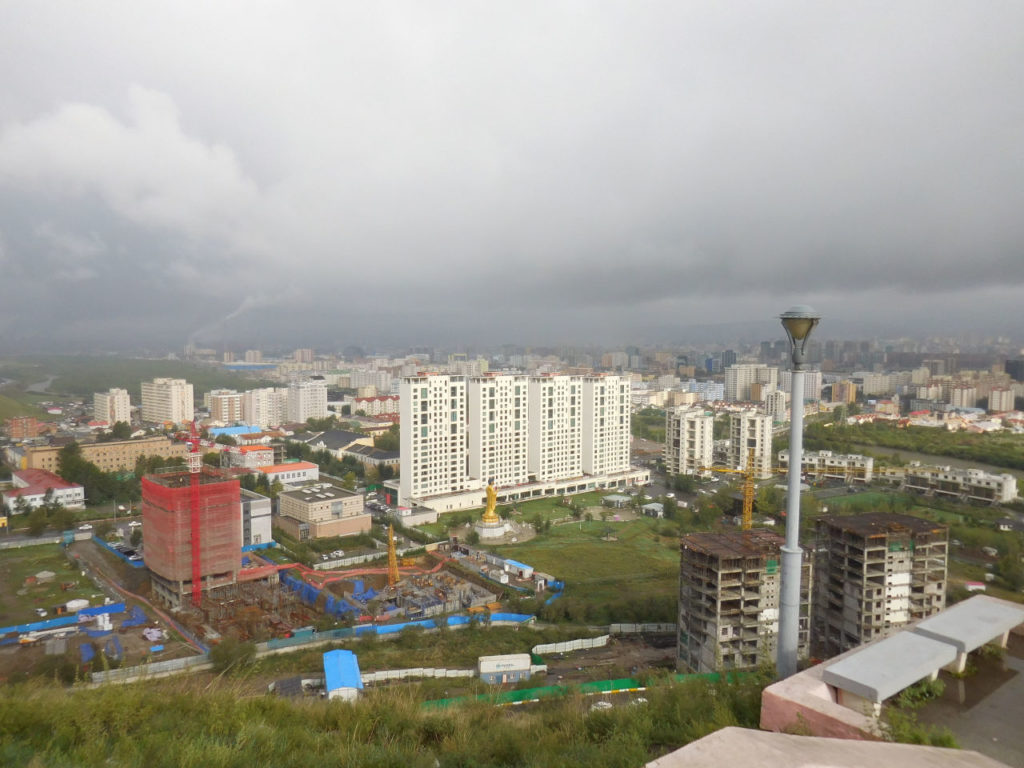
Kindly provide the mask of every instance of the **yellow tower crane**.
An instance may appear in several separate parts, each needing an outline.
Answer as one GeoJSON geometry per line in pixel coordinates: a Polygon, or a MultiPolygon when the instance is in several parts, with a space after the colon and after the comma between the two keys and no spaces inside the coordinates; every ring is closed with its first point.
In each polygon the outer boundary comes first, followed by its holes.
{"type": "Polygon", "coordinates": [[[699,471],[710,471],[742,475],[743,483],[742,530],[751,530],[755,491],[755,483],[754,450],[750,449],[745,469],[736,469],[717,467],[701,467],[699,471]]]}
{"type": "MultiPolygon", "coordinates": [[[[701,467],[699,471],[710,471],[742,475],[743,483],[742,530],[749,530],[752,526],[752,516],[755,497],[755,479],[754,452],[752,448],[749,453],[745,469],[736,469],[717,467],[701,467]]],[[[857,467],[849,467],[842,470],[847,481],[851,480],[858,476],[863,476],[867,470],[857,467]]],[[[819,476],[834,476],[836,472],[827,468],[808,468],[803,472],[819,476]]],[[[898,475],[903,471],[899,470],[887,472],[883,469],[879,474],[890,479],[898,475]]],[[[788,468],[780,467],[771,467],[768,471],[772,474],[783,474],[788,472],[788,468]]]]}
{"type": "Polygon", "coordinates": [[[389,524],[388,529],[388,587],[393,588],[397,583],[399,579],[399,574],[396,549],[393,525],[389,524]]]}

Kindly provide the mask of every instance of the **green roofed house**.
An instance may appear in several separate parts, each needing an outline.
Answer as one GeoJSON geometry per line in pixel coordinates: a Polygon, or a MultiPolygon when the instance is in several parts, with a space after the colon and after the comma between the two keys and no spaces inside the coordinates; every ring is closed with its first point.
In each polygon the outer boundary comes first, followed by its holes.
{"type": "Polygon", "coordinates": [[[341,698],[348,701],[355,701],[363,685],[356,655],[350,650],[333,650],[323,654],[326,694],[328,699],[341,698]]]}

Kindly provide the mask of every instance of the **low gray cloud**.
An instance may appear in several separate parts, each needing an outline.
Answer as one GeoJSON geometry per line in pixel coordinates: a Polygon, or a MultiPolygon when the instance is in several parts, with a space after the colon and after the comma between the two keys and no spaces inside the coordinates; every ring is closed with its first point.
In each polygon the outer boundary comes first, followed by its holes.
{"type": "Polygon", "coordinates": [[[178,346],[187,340],[254,345],[270,339],[323,345],[683,340],[689,327],[751,323],[774,335],[777,311],[800,300],[815,304],[840,327],[897,335],[934,329],[1012,330],[1016,295],[1024,285],[1024,82],[1024,8],[1009,2],[919,2],[851,6],[666,3],[631,4],[307,3],[297,6],[211,4],[200,12],[172,3],[109,2],[103,15],[72,2],[9,8],[0,35],[0,64],[7,75],[0,101],[0,333],[23,346],[178,346]]]}

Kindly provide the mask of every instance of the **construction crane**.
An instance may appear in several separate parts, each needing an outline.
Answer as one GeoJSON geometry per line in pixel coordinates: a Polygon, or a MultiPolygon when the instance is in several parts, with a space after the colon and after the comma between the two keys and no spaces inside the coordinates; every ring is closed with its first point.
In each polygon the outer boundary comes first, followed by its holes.
{"type": "Polygon", "coordinates": [[[393,588],[397,583],[399,579],[399,575],[395,539],[393,525],[389,523],[388,530],[388,587],[393,588]]]}
{"type": "MultiPolygon", "coordinates": [[[[699,471],[710,471],[723,473],[738,474],[743,477],[743,483],[742,530],[749,530],[752,526],[752,517],[755,498],[755,482],[754,450],[750,449],[745,469],[735,469],[719,467],[701,467],[699,471]]],[[[837,474],[836,470],[825,468],[803,468],[802,474],[813,474],[819,477],[837,474]]],[[[849,467],[842,470],[847,480],[851,480],[857,476],[864,476],[865,470],[858,467],[849,467]]],[[[783,474],[789,471],[786,467],[771,467],[768,471],[772,474],[783,474]]]]}
{"type": "Polygon", "coordinates": [[[750,449],[745,469],[736,469],[717,467],[701,467],[699,471],[710,471],[742,475],[743,483],[742,530],[750,530],[752,526],[752,519],[755,491],[754,449],[750,449]]]}
{"type": "Polygon", "coordinates": [[[201,566],[201,525],[200,502],[200,482],[202,467],[202,455],[200,449],[200,436],[193,418],[187,440],[189,445],[188,460],[188,470],[190,474],[190,513],[192,576],[192,602],[194,606],[199,607],[202,599],[201,590],[202,571],[201,566]]]}

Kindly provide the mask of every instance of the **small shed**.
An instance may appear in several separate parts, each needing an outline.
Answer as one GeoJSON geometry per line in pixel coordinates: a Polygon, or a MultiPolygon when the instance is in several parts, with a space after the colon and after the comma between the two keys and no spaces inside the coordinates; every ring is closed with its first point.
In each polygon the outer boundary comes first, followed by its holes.
{"type": "Polygon", "coordinates": [[[529,679],[531,674],[531,656],[527,653],[513,654],[487,656],[478,657],[478,675],[483,682],[493,684],[515,683],[521,680],[529,679]]]}
{"type": "Polygon", "coordinates": [[[659,502],[652,502],[642,506],[641,510],[645,516],[660,518],[664,518],[664,505],[659,502]]]}
{"type": "Polygon", "coordinates": [[[534,571],[532,566],[507,558],[504,562],[504,568],[506,572],[511,573],[522,579],[532,579],[534,571]]]}
{"type": "Polygon", "coordinates": [[[328,699],[339,698],[349,701],[354,701],[358,696],[358,692],[363,689],[363,685],[356,655],[351,650],[332,650],[323,655],[326,694],[328,699]]]}
{"type": "Polygon", "coordinates": [[[631,503],[631,499],[629,496],[620,494],[613,494],[603,497],[602,502],[606,507],[607,506],[618,509],[627,507],[631,503]]]}

